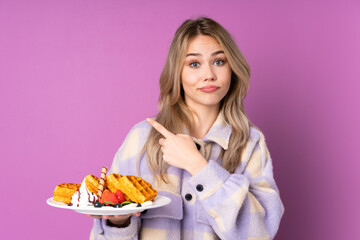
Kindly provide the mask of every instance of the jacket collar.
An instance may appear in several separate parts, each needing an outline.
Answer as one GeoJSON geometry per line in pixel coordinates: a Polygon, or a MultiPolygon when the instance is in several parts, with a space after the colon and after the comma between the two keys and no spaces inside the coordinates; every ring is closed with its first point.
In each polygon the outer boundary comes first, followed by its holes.
{"type": "Polygon", "coordinates": [[[208,132],[204,137],[202,140],[205,142],[214,142],[221,146],[224,150],[228,150],[229,141],[232,131],[231,126],[225,121],[223,116],[221,112],[220,112],[217,118],[212,126],[208,132]]]}

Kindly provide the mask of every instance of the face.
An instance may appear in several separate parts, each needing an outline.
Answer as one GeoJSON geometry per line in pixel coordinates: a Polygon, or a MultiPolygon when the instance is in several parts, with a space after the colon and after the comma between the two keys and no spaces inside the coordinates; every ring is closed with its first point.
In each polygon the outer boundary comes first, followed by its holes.
{"type": "Polygon", "coordinates": [[[231,69],[222,48],[216,40],[211,37],[202,35],[198,35],[190,41],[187,51],[187,53],[181,74],[182,85],[185,93],[185,101],[188,107],[195,109],[202,107],[214,107],[219,108],[220,102],[228,92],[231,80],[231,69]]]}

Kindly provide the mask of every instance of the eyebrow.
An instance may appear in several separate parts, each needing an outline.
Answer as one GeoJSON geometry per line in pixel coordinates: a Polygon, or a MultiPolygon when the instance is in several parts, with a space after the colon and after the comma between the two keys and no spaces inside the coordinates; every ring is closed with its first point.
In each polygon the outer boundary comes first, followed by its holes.
{"type": "MultiPolygon", "coordinates": [[[[210,55],[213,56],[223,53],[224,55],[224,51],[223,50],[219,50],[214,52],[210,55]]],[[[186,56],[186,57],[191,56],[200,56],[203,54],[197,53],[188,53],[186,56]]]]}

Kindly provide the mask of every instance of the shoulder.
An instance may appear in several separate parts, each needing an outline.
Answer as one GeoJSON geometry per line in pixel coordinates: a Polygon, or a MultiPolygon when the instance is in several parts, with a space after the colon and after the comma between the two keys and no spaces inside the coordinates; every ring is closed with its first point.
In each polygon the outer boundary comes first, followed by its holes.
{"type": "Polygon", "coordinates": [[[126,139],[132,139],[137,138],[139,142],[143,141],[145,142],[147,138],[150,133],[152,126],[145,121],[147,120],[143,120],[143,121],[137,123],[132,127],[127,135],[126,139]]]}
{"type": "Polygon", "coordinates": [[[250,129],[249,133],[250,133],[249,137],[249,141],[254,142],[265,141],[265,137],[263,133],[262,133],[260,129],[254,126],[251,126],[250,129]]]}
{"type": "Polygon", "coordinates": [[[151,126],[144,121],[141,121],[133,126],[127,134],[125,139],[118,150],[116,155],[119,155],[120,159],[128,159],[131,157],[135,156],[139,153],[146,142],[151,129],[151,126]]]}
{"type": "Polygon", "coordinates": [[[250,136],[248,142],[248,146],[254,150],[259,150],[264,153],[269,157],[271,157],[270,156],[266,142],[265,137],[261,130],[258,127],[252,126],[250,128],[250,136]]]}
{"type": "Polygon", "coordinates": [[[142,121],[137,123],[131,128],[130,133],[136,131],[146,132],[150,132],[150,131],[152,127],[149,123],[145,122],[147,121],[145,120],[142,121]]]}
{"type": "Polygon", "coordinates": [[[252,126],[250,129],[250,134],[249,141],[251,141],[255,151],[257,151],[259,150],[265,158],[270,158],[270,154],[266,143],[264,134],[262,132],[259,128],[255,127],[252,126]]]}
{"type": "Polygon", "coordinates": [[[260,174],[262,166],[264,166],[267,159],[270,159],[270,155],[266,145],[264,135],[260,129],[256,127],[251,126],[249,130],[250,134],[248,140],[243,149],[241,156],[241,163],[235,172],[243,173],[246,168],[251,177],[257,176],[260,174]]]}
{"type": "Polygon", "coordinates": [[[115,155],[111,169],[109,172],[116,173],[131,175],[137,175],[136,165],[137,163],[137,159],[139,155],[142,151],[142,149],[147,139],[151,129],[145,121],[140,122],[135,124],[130,130],[126,136],[125,140],[123,142],[120,147],[117,151],[115,155]]]}

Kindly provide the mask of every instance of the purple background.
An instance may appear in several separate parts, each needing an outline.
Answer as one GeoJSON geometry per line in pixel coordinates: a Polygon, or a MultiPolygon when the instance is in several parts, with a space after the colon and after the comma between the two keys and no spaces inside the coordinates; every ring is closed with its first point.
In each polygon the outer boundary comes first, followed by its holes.
{"type": "Polygon", "coordinates": [[[158,81],[172,37],[177,27],[187,18],[204,15],[214,18],[232,33],[252,68],[251,86],[245,103],[251,120],[265,133],[274,164],[274,172],[286,210],[276,239],[354,239],[360,235],[359,220],[359,142],[356,136],[360,134],[359,94],[360,67],[360,1],[184,1],[123,1],[117,0],[95,1],[85,0],[37,1],[4,1],[0,2],[0,158],[2,163],[1,186],[1,239],[87,239],[92,225],[92,220],[84,215],[48,206],[44,201],[51,196],[56,185],[62,182],[80,182],[86,174],[100,175],[102,165],[110,166],[113,156],[130,128],[136,123],[157,113],[158,81]]]}

